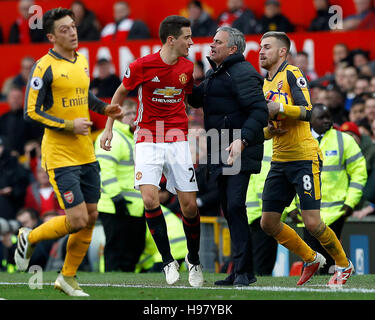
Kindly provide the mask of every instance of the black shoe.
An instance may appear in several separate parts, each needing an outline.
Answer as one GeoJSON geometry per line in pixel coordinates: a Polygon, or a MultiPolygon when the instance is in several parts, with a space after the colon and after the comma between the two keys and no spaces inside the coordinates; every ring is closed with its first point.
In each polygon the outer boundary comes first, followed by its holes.
{"type": "Polygon", "coordinates": [[[219,280],[214,282],[215,285],[224,286],[229,286],[233,285],[234,280],[235,278],[235,274],[233,273],[231,273],[228,277],[223,280],[219,280]]]}
{"type": "Polygon", "coordinates": [[[233,283],[234,286],[248,286],[250,282],[246,272],[242,274],[235,274],[235,279],[233,283]]]}
{"type": "Polygon", "coordinates": [[[257,280],[256,275],[255,277],[254,273],[247,273],[247,276],[249,280],[249,284],[255,283],[257,280]]]}

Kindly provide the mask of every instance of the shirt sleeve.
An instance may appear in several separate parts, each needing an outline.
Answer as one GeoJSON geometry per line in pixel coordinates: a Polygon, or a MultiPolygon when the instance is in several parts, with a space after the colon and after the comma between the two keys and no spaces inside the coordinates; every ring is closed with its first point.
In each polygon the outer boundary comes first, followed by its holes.
{"type": "Polygon", "coordinates": [[[285,115],[294,119],[298,119],[306,121],[310,121],[312,109],[312,107],[308,85],[307,79],[306,79],[301,71],[297,67],[294,71],[287,70],[287,79],[290,89],[291,93],[294,103],[293,105],[285,104],[283,106],[285,115]]]}
{"type": "Polygon", "coordinates": [[[93,91],[89,91],[88,98],[88,103],[89,109],[100,114],[104,115],[105,113],[105,109],[108,104],[104,102],[95,96],[92,92],[93,91]]]}
{"type": "Polygon", "coordinates": [[[128,91],[132,91],[133,90],[139,85],[143,82],[143,75],[142,64],[140,59],[137,59],[137,60],[131,63],[128,67],[124,75],[122,82],[124,86],[128,91]]]}
{"type": "Polygon", "coordinates": [[[25,96],[24,115],[25,120],[32,120],[36,121],[45,127],[56,131],[64,130],[73,131],[73,121],[69,120],[65,120],[51,115],[45,112],[47,110],[53,106],[53,101],[51,85],[53,80],[53,75],[51,65],[44,66],[38,61],[33,67],[27,84],[25,96]]]}

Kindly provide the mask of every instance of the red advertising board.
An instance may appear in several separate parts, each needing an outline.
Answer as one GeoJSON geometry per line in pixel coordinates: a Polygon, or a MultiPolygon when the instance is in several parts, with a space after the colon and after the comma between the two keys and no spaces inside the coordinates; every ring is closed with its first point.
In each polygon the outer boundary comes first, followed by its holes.
{"type": "MultiPolygon", "coordinates": [[[[321,76],[327,72],[332,70],[332,48],[337,43],[346,43],[350,49],[361,48],[372,51],[371,59],[375,59],[375,40],[375,31],[366,31],[340,32],[300,33],[290,34],[292,42],[292,52],[303,50],[309,53],[310,57],[310,65],[321,76]]],[[[130,41],[126,43],[112,43],[106,44],[99,42],[81,42],[79,49],[89,60],[91,77],[93,75],[95,62],[100,57],[107,57],[111,59],[118,74],[122,76],[128,64],[136,58],[155,51],[159,50],[161,43],[157,40],[148,40],[146,41],[130,41]]],[[[3,57],[3,61],[0,73],[0,86],[6,78],[19,72],[20,64],[20,60],[25,56],[31,56],[37,59],[46,54],[51,45],[48,44],[33,44],[29,45],[4,45],[0,46],[1,56],[3,57]]],[[[205,57],[209,54],[211,38],[195,39],[195,43],[190,50],[190,59],[194,61],[205,57]]],[[[245,52],[246,59],[250,62],[259,70],[258,65],[258,56],[260,35],[258,36],[246,36],[247,48],[245,52]]]]}

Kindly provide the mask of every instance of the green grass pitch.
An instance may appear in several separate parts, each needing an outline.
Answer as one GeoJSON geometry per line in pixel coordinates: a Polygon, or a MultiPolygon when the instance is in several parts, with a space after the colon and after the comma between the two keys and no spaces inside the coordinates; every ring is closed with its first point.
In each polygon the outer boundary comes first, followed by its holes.
{"type": "Polygon", "coordinates": [[[53,289],[53,283],[57,276],[57,272],[44,272],[37,278],[30,273],[18,273],[9,274],[4,272],[0,273],[0,298],[8,300],[182,300],[188,301],[195,300],[214,300],[218,301],[225,300],[233,301],[238,300],[375,300],[375,275],[355,275],[350,278],[345,286],[339,289],[332,289],[327,286],[329,276],[314,276],[310,282],[301,287],[296,287],[297,277],[257,277],[257,282],[247,287],[238,288],[228,287],[218,287],[213,285],[214,281],[225,278],[226,274],[204,273],[205,280],[203,288],[193,288],[188,285],[188,272],[182,271],[180,280],[174,286],[167,286],[163,273],[147,273],[143,274],[123,273],[93,273],[78,272],[77,279],[81,286],[90,296],[86,298],[75,298],[69,297],[58,291],[53,289]],[[37,279],[42,281],[42,288],[31,289],[29,283],[36,288],[39,283],[37,279]]]}

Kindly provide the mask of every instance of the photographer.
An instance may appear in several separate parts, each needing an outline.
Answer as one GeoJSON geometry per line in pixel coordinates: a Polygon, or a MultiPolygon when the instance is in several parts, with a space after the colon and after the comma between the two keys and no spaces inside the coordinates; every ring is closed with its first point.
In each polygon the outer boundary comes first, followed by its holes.
{"type": "Polygon", "coordinates": [[[11,155],[5,137],[0,136],[0,173],[1,171],[0,180],[0,217],[7,219],[14,219],[18,210],[23,206],[27,186],[29,183],[29,172],[19,163],[17,158],[11,155]]]}
{"type": "MultiPolygon", "coordinates": [[[[16,242],[17,240],[16,235],[20,227],[25,227],[33,229],[44,222],[52,216],[56,216],[59,214],[54,211],[50,211],[45,214],[42,221],[39,220],[38,213],[36,210],[29,208],[23,208],[16,213],[16,220],[7,220],[0,217],[0,248],[3,247],[3,255],[2,264],[10,274],[15,271],[14,252],[16,249],[16,242]]],[[[28,266],[37,265],[44,269],[47,263],[51,249],[56,240],[47,240],[37,244],[32,257],[28,266]]]]}

